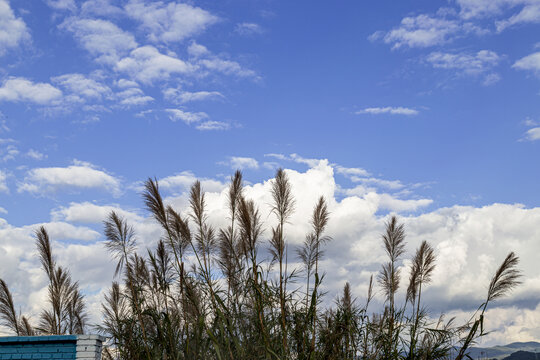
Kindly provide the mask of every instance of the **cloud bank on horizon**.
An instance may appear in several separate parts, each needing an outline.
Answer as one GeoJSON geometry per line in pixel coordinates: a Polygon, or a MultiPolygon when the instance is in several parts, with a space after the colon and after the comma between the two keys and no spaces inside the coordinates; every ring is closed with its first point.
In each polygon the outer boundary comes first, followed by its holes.
{"type": "Polygon", "coordinates": [[[434,316],[442,312],[464,318],[481,302],[492,271],[511,249],[521,256],[525,282],[510,298],[496,303],[488,312],[489,344],[540,339],[540,276],[535,257],[539,250],[540,195],[538,191],[540,136],[539,80],[540,72],[540,0],[439,0],[395,8],[391,0],[368,4],[349,0],[340,8],[306,1],[241,4],[200,1],[113,0],[50,0],[36,1],[0,0],[0,277],[7,281],[24,311],[36,314],[46,294],[46,282],[35,256],[33,231],[42,224],[50,231],[60,263],[70,267],[86,293],[93,321],[98,321],[102,296],[112,280],[113,268],[103,245],[102,222],[110,210],[118,211],[136,226],[141,251],[154,245],[161,232],[141,207],[140,190],[144,176],[157,176],[170,204],[185,211],[189,187],[198,177],[207,193],[210,218],[217,227],[224,223],[227,176],[236,169],[244,170],[247,196],[257,201],[268,227],[273,223],[269,215],[269,183],[277,167],[284,167],[291,179],[298,203],[287,238],[293,247],[303,241],[314,202],[321,194],[328,200],[331,213],[329,234],[334,238],[323,263],[328,304],[346,281],[350,281],[355,297],[364,297],[369,277],[378,271],[383,257],[380,236],[388,214],[398,214],[407,227],[409,256],[423,239],[432,243],[438,252],[438,267],[425,296],[434,316]]]}

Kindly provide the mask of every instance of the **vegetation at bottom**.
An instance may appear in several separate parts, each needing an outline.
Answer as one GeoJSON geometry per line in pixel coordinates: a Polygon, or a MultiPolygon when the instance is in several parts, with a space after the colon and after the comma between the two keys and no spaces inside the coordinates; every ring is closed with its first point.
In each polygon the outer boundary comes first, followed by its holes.
{"type": "Polygon", "coordinates": [[[36,323],[17,312],[7,284],[0,279],[0,319],[15,335],[73,334],[98,331],[108,339],[103,352],[104,359],[132,360],[137,359],[303,359],[307,360],[324,359],[466,359],[469,347],[485,334],[484,317],[489,304],[504,296],[521,281],[517,255],[509,253],[491,279],[484,301],[464,324],[456,324],[456,320],[430,316],[422,301],[423,291],[429,286],[436,263],[436,254],[429,242],[423,241],[412,258],[409,279],[402,279],[400,269],[405,253],[406,237],[404,225],[394,216],[389,219],[381,239],[387,258],[375,280],[371,278],[364,302],[355,299],[348,282],[333,306],[324,306],[321,285],[324,277],[320,264],[326,244],[333,240],[326,231],[330,215],[323,196],[316,201],[310,221],[311,229],[298,249],[288,244],[287,235],[291,216],[295,210],[295,198],[286,172],[280,169],[272,181],[272,214],[275,218],[275,226],[265,230],[257,204],[244,196],[242,174],[238,171],[232,176],[228,192],[228,226],[218,229],[209,223],[205,195],[198,181],[191,188],[188,210],[182,213],[164,203],[156,180],[147,179],[143,196],[145,205],[163,230],[163,235],[145,255],[138,249],[134,228],[119,213],[111,212],[104,224],[107,248],[117,264],[115,279],[102,304],[102,323],[97,325],[89,325],[83,294],[68,270],[57,264],[46,229],[42,227],[35,234],[41,264],[49,279],[47,304],[36,323]],[[384,310],[374,314],[369,306],[375,296],[374,286],[384,297],[384,310]],[[396,294],[400,286],[407,289],[404,303],[396,303],[396,294]],[[302,268],[291,268],[293,259],[302,263],[302,268]]]}

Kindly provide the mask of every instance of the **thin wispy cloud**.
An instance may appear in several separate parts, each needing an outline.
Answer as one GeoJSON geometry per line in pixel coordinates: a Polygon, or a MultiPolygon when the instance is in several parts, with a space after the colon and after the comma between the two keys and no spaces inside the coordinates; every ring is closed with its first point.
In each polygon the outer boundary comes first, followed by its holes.
{"type": "Polygon", "coordinates": [[[251,23],[243,22],[245,23],[240,23],[236,25],[235,30],[235,32],[241,35],[246,36],[254,35],[263,33],[263,30],[261,26],[255,23],[251,23]]]}
{"type": "Polygon", "coordinates": [[[415,109],[411,108],[403,107],[392,107],[389,106],[385,107],[369,107],[355,112],[355,114],[368,114],[377,115],[382,114],[401,115],[405,115],[409,116],[418,115],[419,111],[415,109]]]}

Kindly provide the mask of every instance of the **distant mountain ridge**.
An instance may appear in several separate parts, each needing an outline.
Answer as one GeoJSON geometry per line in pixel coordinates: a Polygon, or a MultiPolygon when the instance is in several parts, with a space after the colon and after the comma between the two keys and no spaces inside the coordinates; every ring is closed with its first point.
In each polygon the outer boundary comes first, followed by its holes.
{"type": "Polygon", "coordinates": [[[532,342],[516,342],[505,345],[499,345],[491,347],[473,347],[470,349],[469,356],[475,360],[479,359],[516,360],[527,360],[531,359],[536,360],[540,360],[540,342],[530,341],[532,342]]]}

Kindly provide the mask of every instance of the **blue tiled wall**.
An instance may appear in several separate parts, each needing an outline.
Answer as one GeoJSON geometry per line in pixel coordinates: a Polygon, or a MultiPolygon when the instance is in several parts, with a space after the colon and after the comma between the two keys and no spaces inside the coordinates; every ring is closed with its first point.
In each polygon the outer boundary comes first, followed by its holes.
{"type": "Polygon", "coordinates": [[[67,335],[65,336],[38,336],[16,337],[0,337],[0,359],[76,359],[76,352],[77,336],[73,335],[67,335]]]}

